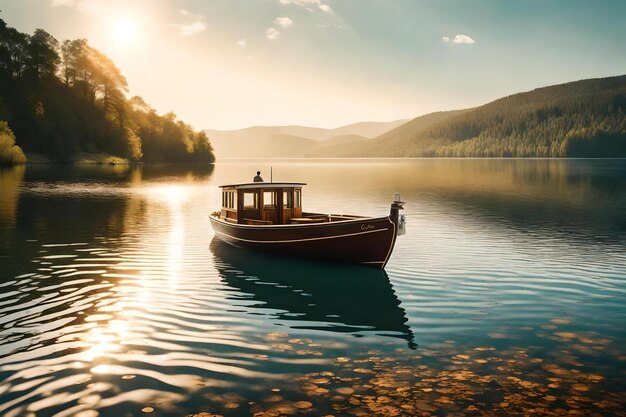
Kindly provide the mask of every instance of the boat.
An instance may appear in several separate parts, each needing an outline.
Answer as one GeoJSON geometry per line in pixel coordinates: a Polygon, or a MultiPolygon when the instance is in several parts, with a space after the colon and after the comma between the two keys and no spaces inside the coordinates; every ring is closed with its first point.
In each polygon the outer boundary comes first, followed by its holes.
{"type": "Polygon", "coordinates": [[[304,212],[302,205],[302,191],[306,183],[296,182],[254,182],[222,185],[222,204],[221,209],[210,214],[210,221],[216,237],[232,245],[284,256],[308,258],[327,261],[357,264],[375,268],[384,269],[391,255],[398,235],[405,232],[405,218],[399,214],[404,204],[397,193],[392,203],[389,216],[375,217],[304,212]]]}

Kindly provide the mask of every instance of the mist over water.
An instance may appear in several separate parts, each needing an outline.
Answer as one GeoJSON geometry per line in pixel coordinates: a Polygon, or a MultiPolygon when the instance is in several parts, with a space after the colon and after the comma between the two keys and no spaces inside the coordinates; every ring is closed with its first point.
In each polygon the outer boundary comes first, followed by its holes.
{"type": "Polygon", "coordinates": [[[625,160],[532,160],[428,159],[223,161],[212,167],[150,166],[27,166],[0,171],[0,416],[175,416],[206,412],[224,415],[421,415],[516,415],[532,407],[537,415],[582,414],[624,415],[626,342],[626,168],[625,160]],[[214,239],[207,215],[220,208],[220,184],[250,181],[258,169],[268,181],[272,167],[274,181],[306,181],[302,202],[306,211],[379,216],[387,213],[395,191],[406,201],[407,234],[399,237],[386,271],[265,256],[229,247],[214,239]]]}

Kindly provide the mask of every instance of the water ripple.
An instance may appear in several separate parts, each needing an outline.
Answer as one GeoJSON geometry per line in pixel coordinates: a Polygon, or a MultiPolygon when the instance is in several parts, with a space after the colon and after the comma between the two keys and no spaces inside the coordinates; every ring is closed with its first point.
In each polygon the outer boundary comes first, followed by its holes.
{"type": "MultiPolygon", "coordinates": [[[[139,415],[147,405],[166,417],[205,411],[228,415],[250,415],[275,409],[301,410],[330,414],[350,413],[348,408],[332,409],[333,398],[345,391],[392,398],[398,387],[393,384],[401,380],[421,390],[410,397],[427,412],[437,398],[421,404],[422,396],[437,392],[423,384],[421,373],[451,383],[466,374],[451,376],[445,372],[487,372],[508,395],[522,395],[502,382],[528,375],[527,387],[554,385],[554,375],[570,384],[552,396],[583,392],[599,404],[608,401],[600,416],[622,404],[613,397],[626,391],[626,381],[619,371],[625,357],[626,285],[626,230],[616,227],[626,208],[624,178],[603,178],[624,193],[604,193],[601,182],[571,182],[567,169],[549,162],[503,170],[499,163],[417,161],[347,164],[281,162],[280,171],[311,183],[306,203],[314,210],[376,214],[387,211],[392,192],[399,188],[407,202],[408,234],[400,237],[386,272],[288,259],[272,259],[225,246],[214,240],[206,215],[220,203],[217,184],[238,179],[243,165],[219,165],[211,175],[139,179],[132,169],[126,182],[96,173],[79,180],[50,181],[36,176],[19,184],[20,201],[11,227],[2,229],[0,248],[11,253],[1,258],[0,307],[0,414],[4,416],[96,416],[139,415]],[[582,376],[607,383],[601,387],[576,379],[582,376]],[[551,174],[529,177],[527,169],[551,174]],[[489,352],[489,357],[478,357],[476,352],[489,352]],[[390,391],[375,391],[389,383],[390,391]],[[543,363],[546,368],[525,369],[543,363]]],[[[449,396],[467,392],[458,387],[449,396]]]]}

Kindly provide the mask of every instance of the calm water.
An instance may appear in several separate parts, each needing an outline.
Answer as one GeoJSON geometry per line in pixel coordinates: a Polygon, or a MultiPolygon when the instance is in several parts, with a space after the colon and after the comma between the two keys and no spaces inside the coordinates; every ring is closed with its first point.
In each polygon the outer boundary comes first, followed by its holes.
{"type": "Polygon", "coordinates": [[[226,416],[333,415],[437,416],[514,415],[626,415],[626,189],[626,160],[427,160],[224,161],[213,168],[158,167],[23,167],[0,171],[0,416],[173,416],[218,414],[226,416]],[[227,247],[214,240],[207,215],[220,206],[219,184],[248,181],[259,168],[267,178],[271,164],[275,180],[307,181],[303,204],[310,211],[379,215],[387,213],[394,192],[399,191],[406,202],[407,235],[400,237],[386,271],[265,257],[227,247]]]}

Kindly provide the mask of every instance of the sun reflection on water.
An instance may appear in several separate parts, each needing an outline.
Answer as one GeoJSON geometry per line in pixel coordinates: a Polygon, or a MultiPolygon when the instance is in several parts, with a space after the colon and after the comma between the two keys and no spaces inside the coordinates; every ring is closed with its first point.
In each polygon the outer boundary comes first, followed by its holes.
{"type": "Polygon", "coordinates": [[[181,207],[182,203],[178,202],[175,202],[169,205],[170,211],[170,227],[169,238],[167,248],[167,271],[169,276],[170,282],[174,282],[178,280],[181,268],[181,265],[183,257],[183,248],[185,232],[184,223],[184,215],[181,207]]]}
{"type": "Polygon", "coordinates": [[[92,345],[82,353],[81,359],[91,363],[100,358],[108,356],[121,350],[121,342],[125,341],[126,331],[128,326],[126,322],[119,320],[111,320],[104,326],[92,328],[89,332],[85,334],[84,341],[92,345]]]}
{"type": "Polygon", "coordinates": [[[91,346],[80,355],[80,360],[97,365],[92,368],[92,372],[98,374],[109,374],[112,368],[107,362],[124,353],[124,344],[133,343],[133,338],[151,336],[145,332],[152,329],[142,327],[141,322],[145,314],[160,308],[159,298],[163,295],[159,284],[165,279],[169,287],[168,296],[175,296],[177,283],[180,277],[184,255],[185,231],[185,221],[184,206],[193,195],[194,187],[177,183],[143,184],[137,180],[134,187],[138,193],[145,197],[148,203],[146,209],[135,212],[134,216],[144,216],[143,220],[148,226],[142,238],[145,248],[121,259],[117,265],[113,265],[103,276],[107,278],[117,280],[117,285],[112,289],[118,298],[115,303],[102,306],[99,311],[85,318],[86,322],[93,322],[98,324],[83,335],[83,341],[91,346]],[[159,226],[157,222],[166,222],[159,226]],[[107,312],[115,315],[101,314],[107,312]]]}

